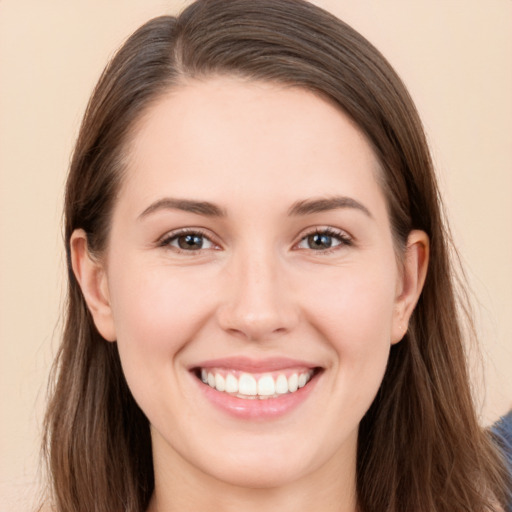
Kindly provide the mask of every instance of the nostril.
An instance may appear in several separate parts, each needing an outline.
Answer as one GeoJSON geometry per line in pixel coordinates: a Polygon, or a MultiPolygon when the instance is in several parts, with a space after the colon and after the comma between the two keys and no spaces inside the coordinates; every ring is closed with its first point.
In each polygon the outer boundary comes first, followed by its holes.
{"type": "Polygon", "coordinates": [[[294,296],[287,287],[283,273],[280,273],[275,261],[268,262],[264,270],[261,270],[261,266],[244,260],[244,266],[232,275],[232,281],[226,284],[226,294],[218,305],[217,314],[218,323],[223,330],[242,339],[254,341],[259,341],[278,335],[282,335],[291,331],[297,323],[299,317],[300,308],[294,300],[294,296]]]}
{"type": "Polygon", "coordinates": [[[297,315],[285,312],[281,309],[276,308],[271,311],[261,312],[258,314],[257,310],[250,310],[242,311],[240,307],[238,310],[230,311],[221,311],[218,317],[220,327],[233,336],[249,341],[262,341],[289,333],[295,327],[297,315]]]}

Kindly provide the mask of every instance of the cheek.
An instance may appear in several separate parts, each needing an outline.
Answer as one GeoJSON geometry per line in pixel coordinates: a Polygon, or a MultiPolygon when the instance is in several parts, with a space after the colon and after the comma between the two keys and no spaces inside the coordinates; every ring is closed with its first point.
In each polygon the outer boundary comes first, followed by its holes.
{"type": "Polygon", "coordinates": [[[123,266],[112,270],[110,279],[111,301],[119,351],[125,375],[134,395],[140,392],[136,388],[151,389],[155,386],[160,387],[165,380],[172,377],[175,357],[201,328],[212,306],[210,293],[200,293],[200,276],[194,279],[180,277],[180,273],[163,266],[153,268],[142,263],[130,265],[125,261],[123,266]]]}
{"type": "Polygon", "coordinates": [[[388,344],[390,340],[396,290],[396,274],[390,271],[391,266],[377,264],[371,265],[353,265],[325,271],[326,275],[307,275],[303,285],[303,303],[307,305],[311,323],[324,333],[326,338],[332,340],[334,346],[345,352],[364,350],[378,343],[388,344]]]}
{"type": "Polygon", "coordinates": [[[345,395],[346,400],[357,414],[362,415],[370,405],[380,385],[387,364],[391,342],[392,323],[395,304],[396,275],[389,271],[390,266],[376,264],[359,269],[354,266],[340,269],[328,279],[311,279],[308,286],[309,290],[308,310],[310,323],[327,343],[333,354],[332,358],[334,370],[333,391],[345,395]]]}
{"type": "Polygon", "coordinates": [[[140,264],[126,265],[112,271],[109,286],[114,317],[119,341],[130,340],[130,342],[151,346],[173,346],[186,336],[187,329],[193,329],[202,316],[210,301],[209,292],[204,290],[204,277],[187,275],[162,265],[149,266],[141,262],[140,264]]]}

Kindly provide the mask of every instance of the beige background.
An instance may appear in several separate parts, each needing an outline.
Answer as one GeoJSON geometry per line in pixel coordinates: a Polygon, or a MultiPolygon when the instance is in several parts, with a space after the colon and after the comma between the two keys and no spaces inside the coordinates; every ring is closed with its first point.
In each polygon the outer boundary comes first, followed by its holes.
{"type": "MultiPolygon", "coordinates": [[[[157,0],[0,0],[0,408],[0,512],[30,511],[38,478],[38,446],[47,375],[58,340],[60,307],[63,300],[64,269],[60,225],[63,184],[72,144],[89,94],[109,56],[138,25],[153,16],[172,12],[186,2],[157,0]]],[[[477,299],[477,321],[483,348],[487,392],[478,394],[482,407],[482,423],[490,423],[512,405],[512,200],[512,0],[328,0],[315,2],[329,8],[364,34],[389,58],[409,87],[424,120],[439,174],[455,237],[477,299]]],[[[482,389],[480,374],[475,374],[475,387],[482,389]]]]}

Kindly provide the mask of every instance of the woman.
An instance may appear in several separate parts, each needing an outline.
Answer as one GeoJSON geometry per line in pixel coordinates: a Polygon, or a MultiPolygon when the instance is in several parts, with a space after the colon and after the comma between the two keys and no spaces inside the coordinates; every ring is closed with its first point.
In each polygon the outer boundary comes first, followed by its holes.
{"type": "Polygon", "coordinates": [[[104,72],[90,102],[72,160],[66,195],[66,238],[70,286],[67,322],[59,356],[54,394],[48,410],[46,443],[57,511],[110,510],[143,511],[252,509],[375,511],[504,510],[507,480],[499,452],[477,423],[466,373],[462,332],[437,187],[421,123],[404,86],[384,58],[354,30],[318,8],[297,0],[206,0],[194,3],[177,18],[163,17],[148,22],[127,41],[104,72]]]}

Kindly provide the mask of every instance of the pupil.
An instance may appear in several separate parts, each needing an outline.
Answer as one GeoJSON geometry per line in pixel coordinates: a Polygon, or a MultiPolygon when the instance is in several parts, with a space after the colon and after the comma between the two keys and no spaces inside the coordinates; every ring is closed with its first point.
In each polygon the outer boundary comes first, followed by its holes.
{"type": "Polygon", "coordinates": [[[185,235],[178,238],[178,245],[183,249],[189,250],[190,249],[202,249],[202,237],[194,234],[185,235]]]}
{"type": "Polygon", "coordinates": [[[317,233],[308,237],[308,241],[311,248],[316,249],[323,249],[330,248],[332,244],[332,239],[329,235],[321,234],[317,233]]]}

